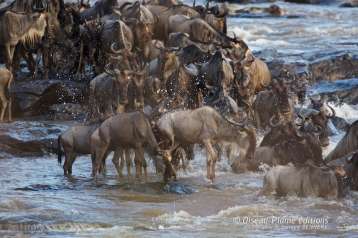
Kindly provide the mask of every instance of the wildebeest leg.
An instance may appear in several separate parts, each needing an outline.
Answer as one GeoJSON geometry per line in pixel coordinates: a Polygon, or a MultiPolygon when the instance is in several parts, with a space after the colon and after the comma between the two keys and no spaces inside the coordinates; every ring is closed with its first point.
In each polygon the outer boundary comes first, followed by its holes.
{"type": "Polygon", "coordinates": [[[106,173],[106,159],[111,151],[109,150],[107,150],[102,160],[102,163],[100,169],[100,173],[102,173],[105,177],[106,173]]]}
{"type": "Polygon", "coordinates": [[[96,174],[96,162],[95,155],[93,154],[91,154],[92,168],[92,172],[91,176],[94,177],[96,174]]]}
{"type": "Polygon", "coordinates": [[[31,76],[34,80],[35,76],[35,71],[36,63],[33,57],[32,53],[28,52],[29,53],[25,53],[24,56],[27,63],[27,66],[29,70],[31,72],[31,76]]]}
{"type": "Polygon", "coordinates": [[[0,87],[2,88],[0,88],[0,92],[1,108],[1,112],[0,121],[3,121],[4,120],[4,116],[9,102],[5,94],[5,88],[0,87]]]}
{"type": "Polygon", "coordinates": [[[123,150],[119,149],[116,149],[113,156],[112,161],[115,166],[115,167],[117,171],[118,176],[121,177],[123,176],[122,172],[123,168],[123,150]],[[119,165],[119,157],[121,157],[121,162],[119,165]]]}
{"type": "Polygon", "coordinates": [[[9,96],[8,111],[8,117],[10,123],[12,120],[12,99],[10,94],[9,96]]]}
{"type": "Polygon", "coordinates": [[[215,177],[215,164],[217,159],[217,155],[212,145],[210,140],[204,140],[204,144],[206,148],[207,156],[207,178],[211,180],[213,183],[213,181],[215,177]]]}
{"type": "Polygon", "coordinates": [[[131,160],[131,158],[130,151],[131,150],[128,149],[124,150],[124,154],[123,155],[125,158],[127,170],[127,176],[129,180],[131,176],[132,158],[131,160]]]}
{"type": "Polygon", "coordinates": [[[84,48],[83,43],[83,41],[81,41],[80,46],[80,58],[79,60],[77,69],[76,74],[78,76],[80,75],[82,71],[83,59],[83,46],[84,48]]]}
{"type": "Polygon", "coordinates": [[[69,171],[69,167],[71,163],[71,154],[70,152],[66,152],[66,149],[65,152],[65,161],[63,167],[65,177],[66,176],[68,175],[69,171]]]}
{"type": "Polygon", "coordinates": [[[76,154],[75,153],[71,153],[70,155],[70,159],[68,169],[68,174],[71,175],[72,175],[72,167],[74,163],[76,158],[76,154]]]}
{"type": "Polygon", "coordinates": [[[136,178],[140,178],[142,174],[142,162],[144,159],[144,151],[142,147],[140,146],[136,148],[135,153],[135,157],[134,162],[135,160],[136,174],[136,178]]]}
{"type": "Polygon", "coordinates": [[[109,146],[109,143],[104,143],[99,144],[97,148],[95,150],[95,178],[99,172],[102,170],[103,161],[105,158],[105,156],[109,146]]]}
{"type": "Polygon", "coordinates": [[[144,177],[146,181],[147,179],[147,163],[145,159],[144,155],[143,153],[142,163],[142,167],[144,172],[144,177]]]}
{"type": "Polygon", "coordinates": [[[44,74],[44,78],[46,81],[49,77],[49,71],[50,63],[49,65],[50,55],[49,50],[47,46],[46,45],[43,49],[42,53],[43,55],[43,62],[44,74]]]}
{"type": "Polygon", "coordinates": [[[10,71],[12,72],[12,64],[15,48],[16,47],[9,44],[6,44],[5,47],[5,62],[6,66],[9,70],[10,71]]]}

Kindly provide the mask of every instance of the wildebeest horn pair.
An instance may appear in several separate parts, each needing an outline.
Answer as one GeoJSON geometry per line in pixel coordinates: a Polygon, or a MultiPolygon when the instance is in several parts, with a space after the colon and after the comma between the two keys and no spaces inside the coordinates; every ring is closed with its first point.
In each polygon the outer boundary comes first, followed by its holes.
{"type": "Polygon", "coordinates": [[[111,76],[114,77],[117,75],[121,74],[120,73],[119,69],[113,69],[115,70],[110,69],[110,64],[108,64],[104,67],[104,71],[111,76]]]}
{"type": "Polygon", "coordinates": [[[226,117],[228,116],[223,115],[223,117],[226,121],[235,126],[242,127],[244,127],[246,124],[247,120],[245,120],[242,122],[235,122],[228,118],[226,117]]]}

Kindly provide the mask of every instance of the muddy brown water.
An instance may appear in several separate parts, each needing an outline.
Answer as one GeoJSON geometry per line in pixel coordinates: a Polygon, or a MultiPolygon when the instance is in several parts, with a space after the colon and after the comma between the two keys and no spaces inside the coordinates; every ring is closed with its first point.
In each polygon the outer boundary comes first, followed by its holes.
{"type": "MultiPolygon", "coordinates": [[[[304,198],[290,197],[280,198],[259,196],[259,191],[262,186],[263,173],[232,174],[226,160],[222,160],[217,167],[218,176],[214,184],[209,184],[205,177],[205,154],[198,148],[190,171],[179,175],[179,185],[188,187],[194,193],[188,194],[167,193],[161,181],[161,177],[156,176],[151,168],[150,177],[147,182],[129,181],[125,178],[118,178],[108,158],[108,171],[106,177],[95,181],[90,177],[91,164],[89,158],[85,156],[78,158],[75,164],[72,178],[64,178],[62,168],[57,165],[57,159],[55,155],[27,158],[8,156],[0,160],[0,237],[168,237],[235,237],[260,236],[288,237],[297,236],[358,237],[358,192],[353,192],[343,199],[333,200],[318,198],[304,198]]],[[[234,31],[244,38],[254,50],[261,51],[262,56],[282,59],[295,62],[303,60],[309,61],[312,55],[328,55],[340,52],[347,52],[357,55],[357,38],[358,30],[356,22],[358,12],[354,9],[341,9],[335,5],[325,6],[299,5],[279,2],[279,5],[287,10],[288,14],[300,16],[296,18],[233,18],[229,20],[230,30],[234,31]]],[[[337,114],[351,121],[358,118],[358,110],[357,105],[344,105],[336,108],[337,114]]],[[[35,135],[24,133],[24,127],[44,126],[35,122],[22,122],[18,124],[21,129],[12,131],[17,137],[22,138],[35,135]]],[[[344,86],[323,84],[312,87],[313,92],[319,92],[339,90],[344,86]]],[[[332,142],[328,150],[342,137],[342,132],[331,138],[332,142]]],[[[357,85],[357,79],[348,79],[351,85],[357,85]]],[[[60,123],[58,128],[63,129],[64,124],[60,123]]],[[[236,4],[231,7],[241,7],[236,4]]]]}

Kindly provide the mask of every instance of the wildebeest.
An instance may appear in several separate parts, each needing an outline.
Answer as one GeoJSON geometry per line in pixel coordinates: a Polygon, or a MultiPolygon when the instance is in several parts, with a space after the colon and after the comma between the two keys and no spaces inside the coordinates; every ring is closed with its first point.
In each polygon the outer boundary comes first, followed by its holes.
{"type": "Polygon", "coordinates": [[[209,90],[209,92],[214,99],[217,99],[218,95],[221,93],[226,96],[230,95],[229,94],[229,90],[233,82],[234,78],[233,70],[230,64],[228,59],[225,58],[220,50],[217,50],[215,54],[209,59],[209,61],[200,66],[200,74],[205,83],[205,87],[209,90]]]}
{"type": "Polygon", "coordinates": [[[199,8],[194,8],[190,6],[184,4],[174,5],[168,7],[161,5],[150,5],[152,4],[146,6],[157,18],[155,30],[155,37],[164,41],[167,42],[169,31],[169,17],[176,15],[183,15],[188,17],[202,20],[206,22],[213,29],[221,33],[226,34],[226,27],[227,29],[226,20],[226,11],[218,10],[219,8],[212,7],[211,9],[207,8],[202,8],[198,12],[199,8]]]}
{"type": "Polygon", "coordinates": [[[256,149],[254,158],[250,161],[241,159],[234,162],[232,166],[232,170],[239,172],[247,170],[251,170],[255,171],[258,170],[261,164],[275,165],[277,164],[284,165],[291,162],[296,166],[300,167],[304,165],[309,161],[318,166],[322,166],[323,162],[322,150],[319,139],[315,135],[311,133],[300,132],[293,122],[282,122],[271,129],[264,137],[258,148],[256,149]]]}
{"type": "Polygon", "coordinates": [[[175,32],[181,32],[189,34],[191,40],[207,44],[213,44],[224,47],[228,48],[233,46],[232,39],[224,34],[217,31],[204,20],[200,18],[190,18],[184,15],[174,15],[169,17],[168,34],[175,32]]]}
{"type": "MultiPolygon", "coordinates": [[[[287,86],[281,81],[278,82],[274,79],[272,86],[272,90],[266,90],[261,92],[257,94],[256,98],[253,104],[254,118],[256,122],[256,126],[261,129],[264,129],[268,126],[272,126],[273,121],[274,119],[279,120],[291,121],[293,117],[293,103],[290,99],[288,92],[287,86]]],[[[251,105],[249,103],[248,107],[251,105]]]]}
{"type": "Polygon", "coordinates": [[[266,195],[270,195],[273,193],[280,196],[293,195],[304,197],[310,196],[315,197],[320,197],[335,198],[343,196],[345,194],[339,194],[340,188],[338,188],[344,184],[340,184],[337,178],[345,176],[345,171],[340,167],[335,169],[335,171],[329,170],[327,171],[321,168],[313,166],[296,167],[291,164],[283,166],[279,165],[274,167],[265,175],[263,187],[260,194],[266,195]]]}
{"type": "MultiPolygon", "coordinates": [[[[37,70],[35,61],[32,55],[34,52],[38,58],[41,52],[42,57],[44,78],[47,79],[49,71],[54,63],[52,59],[55,52],[54,47],[56,45],[60,45],[67,47],[71,47],[71,42],[67,38],[66,33],[63,28],[67,27],[64,20],[65,16],[64,2],[61,0],[47,0],[49,1],[39,0],[32,1],[26,0],[16,0],[9,11],[22,14],[30,14],[38,12],[44,15],[32,25],[29,34],[20,41],[16,50],[16,57],[19,61],[23,56],[26,60],[29,68],[34,77],[37,70]]],[[[12,33],[16,32],[20,29],[14,28],[12,33]]],[[[11,37],[16,37],[17,33],[11,37]]]]}
{"type": "Polygon", "coordinates": [[[3,121],[6,111],[7,108],[8,110],[8,118],[10,122],[12,119],[12,101],[11,96],[9,91],[13,80],[13,77],[12,72],[5,68],[0,68],[0,94],[1,106],[0,121],[3,121]]]}
{"type": "Polygon", "coordinates": [[[143,50],[147,42],[152,40],[153,30],[154,25],[155,21],[154,17],[151,11],[150,11],[143,5],[138,1],[132,3],[126,2],[119,9],[122,18],[124,22],[130,26],[134,36],[135,46],[142,50],[143,50]]]}
{"type": "MultiPolygon", "coordinates": [[[[91,143],[90,139],[92,134],[100,125],[100,123],[95,123],[90,125],[81,125],[73,126],[63,133],[58,137],[58,163],[61,164],[62,162],[62,151],[61,146],[63,147],[65,158],[65,162],[63,166],[64,175],[72,175],[72,167],[77,155],[87,155],[91,154],[91,143]]],[[[94,161],[92,161],[92,167],[94,167],[94,161]]]]}
{"type": "Polygon", "coordinates": [[[256,145],[256,137],[254,131],[251,129],[230,121],[220,114],[215,109],[206,106],[193,110],[182,110],[166,113],[157,122],[157,127],[159,131],[170,143],[171,151],[178,145],[183,145],[200,144],[205,146],[207,154],[207,178],[213,181],[215,177],[215,166],[218,156],[213,146],[214,144],[227,141],[236,143],[242,146],[242,150],[246,151],[245,156],[248,159],[253,158],[254,152],[256,145]]]}
{"type": "Polygon", "coordinates": [[[0,14],[0,46],[3,46],[5,50],[5,60],[6,66],[11,72],[12,68],[13,59],[15,48],[19,42],[27,43],[33,42],[43,37],[45,33],[46,24],[45,13],[38,12],[25,14],[23,13],[17,13],[10,11],[6,11],[0,14]]]}
{"type": "Polygon", "coordinates": [[[256,93],[266,88],[271,82],[271,74],[265,62],[256,57],[249,51],[247,51],[244,59],[240,62],[239,66],[241,69],[241,78],[236,79],[238,85],[239,91],[239,95],[245,99],[250,102],[250,98],[256,93]]]}
{"type": "MultiPolygon", "coordinates": [[[[99,172],[106,153],[111,146],[114,149],[133,149],[135,153],[136,177],[139,178],[142,173],[141,166],[145,166],[144,149],[147,148],[150,154],[155,155],[159,150],[158,144],[151,128],[150,122],[142,112],[134,112],[130,113],[121,113],[111,117],[104,121],[98,130],[100,141],[93,150],[95,154],[96,161],[95,174],[99,172]]],[[[144,172],[146,178],[147,171],[145,167],[144,172]]],[[[153,159],[158,159],[154,156],[152,156],[153,159]]],[[[158,165],[157,160],[154,164],[158,165]]]]}
{"type": "Polygon", "coordinates": [[[210,44],[205,44],[193,41],[190,39],[190,35],[186,33],[180,32],[173,32],[175,33],[170,33],[169,36],[167,44],[170,47],[175,47],[184,48],[189,46],[193,46],[193,45],[200,49],[201,51],[208,52],[213,52],[217,49],[216,48],[214,45],[210,44]]]}
{"type": "Polygon", "coordinates": [[[335,117],[336,114],[334,109],[332,107],[327,104],[328,107],[331,111],[331,113],[327,113],[323,105],[318,110],[314,109],[305,109],[307,110],[302,109],[298,112],[298,116],[302,119],[303,126],[302,124],[302,130],[307,131],[314,133],[317,133],[320,140],[322,146],[325,147],[329,145],[329,137],[330,133],[329,126],[328,124],[330,119],[335,117]]]}

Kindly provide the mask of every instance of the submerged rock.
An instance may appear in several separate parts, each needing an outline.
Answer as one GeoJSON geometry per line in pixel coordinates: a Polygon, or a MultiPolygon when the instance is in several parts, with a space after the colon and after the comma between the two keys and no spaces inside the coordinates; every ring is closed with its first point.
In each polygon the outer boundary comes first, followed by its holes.
{"type": "Polygon", "coordinates": [[[358,0],[349,0],[345,2],[340,5],[340,7],[344,7],[349,8],[358,7],[358,0]]]}
{"type": "Polygon", "coordinates": [[[49,153],[55,153],[57,146],[57,136],[67,129],[67,126],[63,125],[57,125],[53,123],[37,122],[29,122],[19,121],[14,123],[6,124],[0,124],[0,152],[1,150],[0,158],[7,158],[12,156],[16,157],[37,156],[42,156],[49,153]]]}
{"type": "Polygon", "coordinates": [[[168,193],[181,194],[191,194],[197,191],[189,185],[182,184],[178,182],[169,182],[168,185],[167,183],[163,189],[163,190],[168,193]]]}

